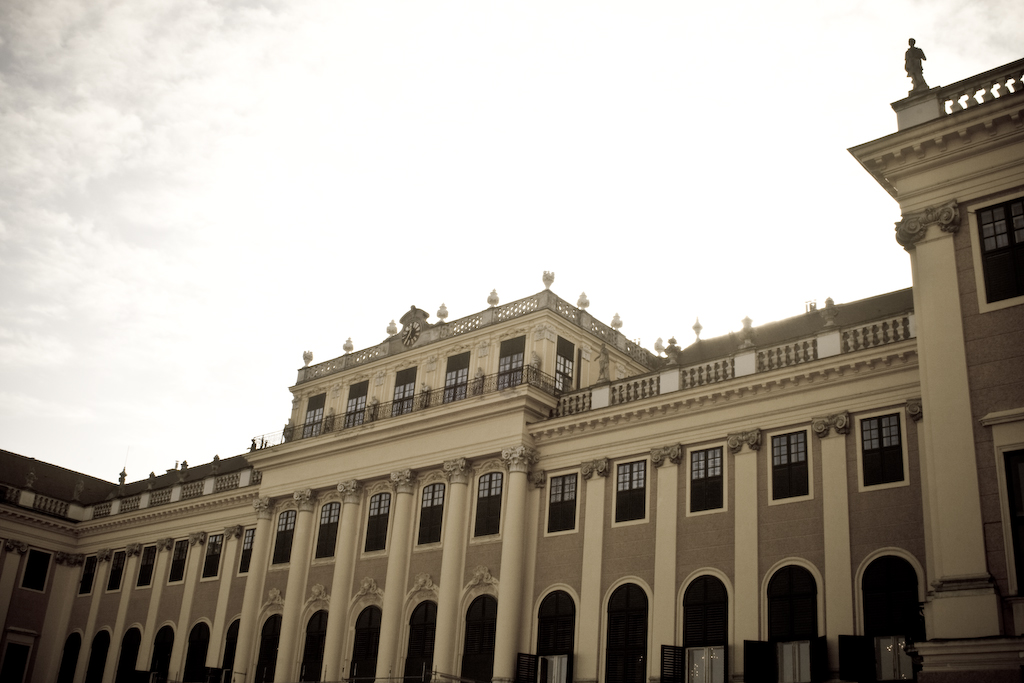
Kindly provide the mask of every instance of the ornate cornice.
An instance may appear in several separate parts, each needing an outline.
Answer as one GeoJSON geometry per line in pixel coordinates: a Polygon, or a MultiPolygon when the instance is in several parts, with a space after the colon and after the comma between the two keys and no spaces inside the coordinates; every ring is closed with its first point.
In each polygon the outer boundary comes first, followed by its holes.
{"type": "Polygon", "coordinates": [[[189,546],[204,545],[206,541],[206,532],[202,531],[192,532],[188,536],[189,546]]]}
{"type": "Polygon", "coordinates": [[[126,545],[126,555],[128,558],[137,556],[141,553],[142,545],[141,543],[130,543],[126,545]]]}
{"type": "Polygon", "coordinates": [[[311,489],[304,489],[302,490],[298,490],[293,493],[293,500],[298,508],[299,511],[310,512],[314,509],[314,502],[311,489]]]}
{"type": "Polygon", "coordinates": [[[608,458],[603,458],[581,463],[581,472],[583,479],[588,480],[595,474],[602,477],[607,477],[610,470],[608,458]]]}
{"type": "Polygon", "coordinates": [[[909,418],[915,422],[919,422],[923,417],[923,410],[921,398],[908,399],[906,403],[906,412],[909,418]]]}
{"type": "Polygon", "coordinates": [[[456,484],[467,484],[469,479],[467,463],[464,457],[455,459],[444,461],[443,466],[443,472],[449,483],[456,484]]]}
{"type": "Polygon", "coordinates": [[[535,488],[544,488],[546,484],[546,472],[543,470],[534,470],[529,475],[529,480],[535,488]]]}
{"type": "Polygon", "coordinates": [[[337,485],[337,490],[342,494],[344,502],[350,504],[359,504],[361,501],[362,486],[360,482],[356,480],[350,480],[341,482],[337,485]]]}
{"type": "Polygon", "coordinates": [[[528,473],[531,466],[537,461],[537,456],[536,451],[532,448],[522,444],[504,448],[501,453],[502,462],[509,472],[519,472],[528,473]]]}
{"type": "Polygon", "coordinates": [[[954,199],[944,204],[926,208],[922,211],[903,216],[901,220],[895,224],[897,242],[906,249],[910,249],[919,241],[924,238],[930,225],[938,225],[943,232],[954,233],[958,231],[960,221],[958,205],[954,199]]]}
{"type": "Polygon", "coordinates": [[[812,429],[819,438],[827,438],[832,431],[837,435],[844,435],[849,433],[850,425],[849,412],[845,411],[823,417],[817,417],[812,420],[812,429]]]}
{"type": "Polygon", "coordinates": [[[672,464],[679,464],[683,455],[683,449],[681,444],[673,444],[664,447],[652,448],[650,452],[651,461],[654,467],[658,468],[662,466],[667,458],[672,464]]]}
{"type": "Polygon", "coordinates": [[[737,454],[743,449],[744,445],[752,451],[756,452],[760,450],[762,433],[760,429],[746,431],[728,435],[727,442],[731,454],[737,454]]]}
{"type": "Polygon", "coordinates": [[[272,516],[269,497],[260,497],[258,496],[253,498],[252,505],[257,514],[258,519],[270,519],[272,516]]]}
{"type": "Polygon", "coordinates": [[[25,542],[13,539],[6,539],[4,542],[4,547],[7,552],[16,552],[22,555],[26,554],[29,548],[25,542]]]}
{"type": "Polygon", "coordinates": [[[405,493],[410,494],[414,491],[416,484],[416,475],[410,468],[402,470],[391,472],[390,477],[391,485],[395,493],[405,493]]]}

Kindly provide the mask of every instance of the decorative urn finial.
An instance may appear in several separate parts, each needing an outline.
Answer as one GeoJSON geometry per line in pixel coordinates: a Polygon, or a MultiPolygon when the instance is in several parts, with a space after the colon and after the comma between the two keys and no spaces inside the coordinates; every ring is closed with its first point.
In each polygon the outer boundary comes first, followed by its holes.
{"type": "Polygon", "coordinates": [[[439,319],[443,322],[445,321],[449,314],[449,312],[445,304],[446,303],[442,303],[436,314],[439,319]]]}
{"type": "Polygon", "coordinates": [[[388,325],[386,329],[387,334],[390,336],[397,335],[398,329],[394,319],[388,325]]]}
{"type": "Polygon", "coordinates": [[[554,281],[555,275],[553,271],[544,271],[542,279],[546,289],[550,289],[550,288],[554,281]]]}
{"type": "Polygon", "coordinates": [[[499,301],[499,298],[497,294],[496,289],[492,289],[492,291],[487,298],[487,302],[490,307],[494,307],[498,305],[499,301]]]}
{"type": "Polygon", "coordinates": [[[589,300],[584,292],[582,292],[579,298],[577,303],[577,307],[583,310],[585,310],[590,304],[589,300]]]}
{"type": "Polygon", "coordinates": [[[622,325],[622,321],[618,313],[615,313],[611,322],[611,327],[616,330],[621,329],[622,325]]]}
{"type": "Polygon", "coordinates": [[[700,339],[700,334],[703,328],[699,321],[699,317],[698,316],[695,323],[692,328],[695,333],[697,341],[701,340],[700,339]]]}
{"type": "Polygon", "coordinates": [[[302,356],[305,366],[308,366],[312,362],[313,358],[313,353],[310,351],[304,351],[302,356]]]}
{"type": "Polygon", "coordinates": [[[346,340],[346,341],[343,345],[343,350],[346,354],[350,353],[354,350],[354,346],[351,337],[346,340]]]}
{"type": "Polygon", "coordinates": [[[654,348],[657,354],[659,355],[664,352],[665,348],[664,346],[663,339],[659,337],[655,340],[654,348]]]}

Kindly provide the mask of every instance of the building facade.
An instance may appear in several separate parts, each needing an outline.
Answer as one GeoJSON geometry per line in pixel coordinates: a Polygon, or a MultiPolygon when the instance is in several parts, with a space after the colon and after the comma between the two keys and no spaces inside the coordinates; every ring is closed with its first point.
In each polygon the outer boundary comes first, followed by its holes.
{"type": "Polygon", "coordinates": [[[678,347],[654,355],[587,313],[585,297],[574,305],[545,290],[452,322],[412,306],[379,345],[299,369],[288,425],[280,432],[255,438],[249,453],[132,482],[109,483],[8,452],[0,452],[0,626],[0,680],[91,683],[143,680],[325,681],[378,679],[610,683],[656,681],[1019,680],[1024,649],[1023,548],[1024,493],[1024,139],[1021,61],[949,87],[931,89],[896,104],[899,132],[850,150],[901,206],[896,240],[911,253],[915,287],[859,301],[811,308],[801,315],[678,347]]]}

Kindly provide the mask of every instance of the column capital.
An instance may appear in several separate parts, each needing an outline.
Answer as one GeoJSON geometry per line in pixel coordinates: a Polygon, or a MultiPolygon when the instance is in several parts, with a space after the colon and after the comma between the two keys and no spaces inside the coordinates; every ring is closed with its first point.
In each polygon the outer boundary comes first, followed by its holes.
{"type": "Polygon", "coordinates": [[[509,472],[520,472],[525,473],[529,472],[531,465],[537,461],[537,455],[535,449],[525,445],[521,444],[513,446],[507,447],[502,450],[501,457],[503,463],[509,472]]]}
{"type": "Polygon", "coordinates": [[[188,540],[190,546],[201,545],[205,545],[206,539],[206,532],[199,531],[190,533],[188,540]]]}
{"type": "Polygon", "coordinates": [[[665,462],[666,458],[673,464],[679,464],[683,455],[683,448],[681,444],[673,444],[664,447],[652,448],[650,454],[652,464],[657,468],[662,466],[665,462]]]}
{"type": "Polygon", "coordinates": [[[272,515],[270,507],[270,497],[260,497],[258,496],[253,498],[252,505],[257,514],[258,519],[270,519],[272,515]]]}
{"type": "Polygon", "coordinates": [[[110,561],[112,554],[112,549],[108,548],[102,548],[97,553],[97,558],[98,562],[103,562],[110,561]]]}
{"type": "Polygon", "coordinates": [[[58,565],[72,566],[81,566],[84,562],[84,555],[82,554],[67,553],[59,551],[55,553],[55,560],[58,565]]]}
{"type": "Polygon", "coordinates": [[[443,473],[450,484],[468,484],[468,466],[465,458],[459,458],[450,460],[443,462],[443,473]]]}
{"type": "Polygon", "coordinates": [[[760,450],[762,435],[760,428],[752,430],[727,435],[728,436],[728,446],[731,454],[738,454],[743,448],[745,444],[751,451],[756,452],[760,450]]]}
{"type": "Polygon", "coordinates": [[[406,493],[411,494],[414,490],[417,481],[415,473],[410,469],[396,471],[391,473],[390,476],[392,487],[395,493],[406,493]]]}
{"type": "Polygon", "coordinates": [[[6,539],[4,543],[4,548],[9,552],[16,552],[22,555],[26,554],[28,550],[28,546],[25,542],[13,539],[6,539]]]}
{"type": "Polygon", "coordinates": [[[819,438],[828,438],[830,434],[837,435],[845,435],[849,433],[850,427],[850,417],[847,411],[842,412],[822,417],[817,417],[812,420],[812,429],[819,438]]]}
{"type": "Polygon", "coordinates": [[[609,473],[609,462],[607,458],[603,458],[581,463],[581,474],[585,480],[590,480],[595,473],[601,477],[607,477],[609,473]]]}
{"type": "Polygon", "coordinates": [[[302,490],[298,490],[293,493],[293,499],[297,505],[299,511],[304,511],[309,512],[313,510],[314,504],[312,497],[312,493],[311,489],[304,489],[302,490]]]}
{"type": "Polygon", "coordinates": [[[923,410],[921,398],[913,398],[908,400],[907,400],[905,409],[909,418],[915,422],[920,422],[923,418],[923,410]]]}
{"type": "Polygon", "coordinates": [[[346,504],[359,504],[361,500],[362,486],[360,482],[355,479],[341,482],[337,486],[337,490],[341,493],[346,504]]]}
{"type": "Polygon", "coordinates": [[[132,557],[140,555],[142,547],[141,543],[129,543],[126,547],[126,557],[132,557]]]}
{"type": "Polygon", "coordinates": [[[225,540],[241,537],[244,528],[240,525],[235,525],[224,528],[224,534],[225,540]]]}
{"type": "Polygon", "coordinates": [[[174,544],[174,539],[170,537],[162,538],[157,540],[156,544],[159,551],[167,551],[171,550],[174,544]]]}
{"type": "Polygon", "coordinates": [[[902,217],[900,221],[895,224],[896,240],[901,246],[908,250],[914,248],[916,243],[925,238],[929,225],[938,225],[941,231],[952,234],[958,231],[960,223],[959,208],[956,201],[952,200],[943,204],[929,207],[919,212],[912,213],[902,217]]]}

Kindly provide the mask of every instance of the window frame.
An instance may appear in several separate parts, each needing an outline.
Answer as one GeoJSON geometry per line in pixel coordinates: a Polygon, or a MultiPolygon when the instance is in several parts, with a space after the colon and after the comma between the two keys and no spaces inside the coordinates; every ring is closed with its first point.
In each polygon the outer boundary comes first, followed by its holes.
{"type": "Polygon", "coordinates": [[[903,406],[894,406],[887,408],[856,415],[855,430],[858,486],[858,492],[874,491],[909,486],[911,482],[910,478],[909,455],[909,447],[907,435],[907,415],[903,406]],[[864,484],[864,453],[862,421],[887,416],[894,414],[899,415],[902,459],[903,463],[903,480],[870,485],[864,484]]]}
{"type": "Polygon", "coordinates": [[[51,567],[53,560],[53,553],[43,550],[35,548],[29,548],[25,556],[25,560],[21,574],[21,578],[18,584],[20,589],[34,592],[45,593],[48,581],[50,577],[51,567]],[[33,553],[36,556],[46,555],[46,566],[42,578],[42,588],[36,588],[33,586],[26,586],[25,583],[30,576],[29,568],[32,561],[33,553]]]}
{"type": "Polygon", "coordinates": [[[247,575],[251,567],[251,562],[256,530],[254,526],[243,530],[242,541],[239,556],[238,570],[237,575],[247,575]],[[243,563],[246,567],[243,569],[243,563]],[[246,546],[248,543],[248,549],[246,546]]]}
{"type": "Polygon", "coordinates": [[[475,492],[473,508],[473,530],[472,539],[492,540],[500,537],[502,528],[503,516],[504,495],[506,484],[503,470],[497,469],[492,469],[478,474],[475,480],[475,492]],[[481,487],[484,477],[488,477],[488,491],[492,491],[486,496],[481,496],[481,487]],[[494,489],[493,480],[494,474],[500,478],[500,491],[496,494],[492,493],[494,489]],[[481,506],[481,500],[485,498],[489,499],[498,498],[497,503],[493,503],[489,500],[486,511],[481,506]],[[488,524],[481,533],[481,523],[488,524]],[[484,519],[485,515],[492,519],[484,519]],[[489,532],[493,525],[494,530],[489,532]],[[493,520],[496,515],[497,519],[493,520]]]}
{"type": "Polygon", "coordinates": [[[651,472],[651,466],[649,456],[639,458],[632,458],[614,463],[615,484],[613,491],[611,526],[616,527],[647,523],[650,516],[650,498],[652,485],[651,472]],[[625,491],[635,491],[639,487],[633,487],[619,491],[620,467],[642,463],[644,476],[643,499],[643,516],[619,520],[620,495],[625,491]]]}
{"type": "Polygon", "coordinates": [[[320,507],[320,515],[317,530],[317,539],[314,551],[313,559],[322,559],[336,557],[337,535],[340,523],[341,505],[340,501],[327,501],[320,507]],[[325,526],[330,538],[329,545],[325,535],[325,526]],[[325,522],[325,514],[329,520],[325,522]]]}
{"type": "Polygon", "coordinates": [[[98,556],[94,554],[85,557],[83,563],[77,595],[81,596],[90,595],[95,587],[96,571],[98,568],[98,556]],[[83,590],[86,575],[90,577],[89,586],[87,590],[83,590]],[[90,559],[92,566],[89,572],[90,559]]]}
{"type": "MultiPolygon", "coordinates": [[[[580,498],[581,490],[579,471],[574,470],[565,472],[558,472],[548,476],[545,490],[547,503],[545,509],[544,536],[553,536],[576,533],[579,527],[580,498]],[[572,525],[564,528],[556,529],[551,529],[552,514],[555,504],[565,508],[569,507],[564,499],[556,502],[552,500],[556,480],[565,480],[570,477],[574,478],[572,484],[573,488],[572,509],[572,525]]],[[[564,489],[560,495],[564,495],[564,489]]],[[[566,482],[562,481],[563,487],[566,482]]]]}
{"type": "Polygon", "coordinates": [[[573,383],[576,374],[576,344],[558,335],[556,339],[555,378],[555,389],[559,392],[569,392],[574,390],[573,383]],[[568,351],[568,355],[564,355],[563,351],[568,351]]]}
{"type": "Polygon", "coordinates": [[[420,491],[420,503],[417,513],[417,546],[435,545],[441,543],[444,530],[444,510],[447,492],[447,488],[444,482],[432,481],[424,484],[420,491]],[[425,505],[428,488],[431,492],[430,505],[425,505]],[[436,530],[436,539],[433,533],[429,533],[424,541],[425,529],[424,524],[430,525],[426,528],[427,533],[436,530]],[[440,487],[440,502],[437,502],[437,487],[440,487]],[[427,509],[431,510],[429,514],[424,514],[427,509]],[[432,519],[435,515],[440,518],[436,520],[432,519]],[[434,508],[441,508],[435,513],[434,508]]]}
{"type": "MultiPolygon", "coordinates": [[[[814,472],[812,439],[808,428],[785,428],[765,433],[764,442],[767,446],[765,452],[767,470],[768,506],[787,504],[813,500],[814,496],[814,472]],[[807,484],[807,493],[778,498],[775,497],[775,467],[774,459],[775,439],[792,436],[803,433],[803,442],[805,449],[805,457],[807,484]]],[[[792,462],[785,465],[792,472],[792,462]]]]}
{"type": "Polygon", "coordinates": [[[392,417],[407,414],[413,412],[415,408],[415,392],[417,377],[417,365],[410,368],[405,368],[397,371],[395,375],[395,384],[393,392],[392,417]]]}
{"type": "Polygon", "coordinates": [[[1024,198],[1024,192],[1019,190],[1010,192],[1002,192],[988,197],[982,200],[975,200],[961,206],[961,210],[966,212],[968,220],[969,233],[971,241],[971,250],[975,276],[976,294],[980,313],[986,313],[1010,307],[1024,304],[1024,294],[995,302],[989,303],[985,281],[982,246],[980,231],[980,221],[978,215],[981,211],[1018,200],[1024,198]]]}
{"type": "Polygon", "coordinates": [[[525,362],[526,336],[523,335],[500,341],[499,350],[497,384],[497,389],[501,390],[518,386],[523,383],[523,370],[525,362]]]}
{"type": "Polygon", "coordinates": [[[293,549],[294,533],[297,517],[297,511],[293,509],[286,509],[278,513],[273,553],[271,559],[271,566],[290,564],[291,553],[293,549]],[[287,554],[281,549],[285,547],[285,540],[287,543],[287,554]],[[286,517],[291,522],[285,522],[286,517]]]}
{"type": "Polygon", "coordinates": [[[201,579],[217,579],[220,575],[220,567],[224,549],[224,534],[209,534],[206,540],[203,563],[203,568],[201,574],[201,579]],[[211,574],[211,557],[216,557],[211,574]],[[216,546],[217,552],[213,554],[210,550],[216,546]]]}
{"type": "Polygon", "coordinates": [[[152,586],[158,552],[156,545],[145,545],[140,553],[139,572],[136,579],[136,588],[148,588],[152,586]],[[148,575],[146,578],[146,583],[142,583],[144,571],[148,566],[148,575]],[[152,556],[152,562],[146,563],[147,554],[152,556]]]}
{"type": "Polygon", "coordinates": [[[349,385],[344,416],[343,428],[348,428],[361,425],[368,421],[366,411],[369,388],[369,379],[349,385]]]}
{"type": "Polygon", "coordinates": [[[391,530],[390,519],[390,511],[393,505],[392,495],[391,491],[378,491],[367,498],[367,512],[363,548],[363,553],[379,553],[386,552],[388,545],[388,536],[391,530]],[[371,523],[375,526],[383,526],[383,531],[373,528],[373,538],[375,547],[370,548],[371,536],[371,523]],[[387,510],[380,512],[382,501],[387,502],[387,510]],[[377,500],[377,512],[374,513],[374,500],[377,500]],[[375,518],[383,517],[383,521],[375,518]]]}
{"type": "Polygon", "coordinates": [[[171,560],[168,577],[168,584],[176,584],[185,581],[185,571],[187,566],[189,542],[187,539],[175,540],[171,550],[171,560]],[[176,572],[180,567],[180,577],[174,578],[176,572]],[[176,557],[179,553],[179,548],[183,549],[183,553],[181,557],[176,557]]]}
{"type": "Polygon", "coordinates": [[[471,363],[471,352],[467,351],[447,357],[443,387],[442,403],[446,404],[465,399],[469,395],[468,388],[469,383],[468,374],[471,363]],[[452,362],[455,361],[454,368],[452,362]]]}
{"type": "Polygon", "coordinates": [[[307,408],[302,428],[302,438],[306,438],[318,436],[322,433],[326,402],[326,392],[312,396],[307,399],[307,408]],[[319,406],[315,405],[317,403],[321,404],[319,406]]]}
{"type": "Polygon", "coordinates": [[[692,517],[725,512],[729,509],[728,501],[729,453],[726,442],[701,445],[687,448],[686,455],[686,492],[685,516],[692,517]],[[693,458],[694,454],[716,449],[720,450],[722,461],[721,486],[722,506],[693,511],[692,506],[693,496],[692,492],[693,474],[693,458]]]}

